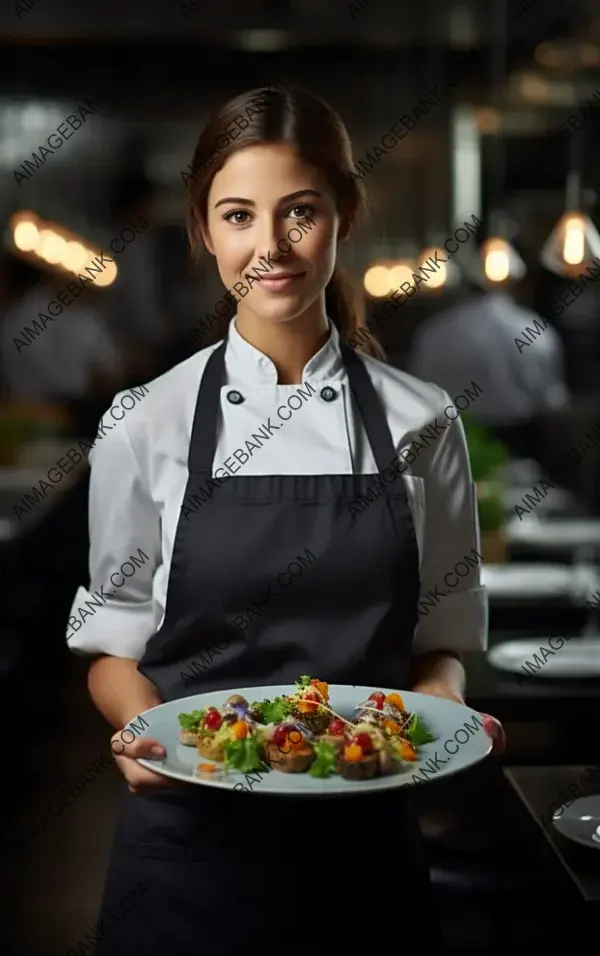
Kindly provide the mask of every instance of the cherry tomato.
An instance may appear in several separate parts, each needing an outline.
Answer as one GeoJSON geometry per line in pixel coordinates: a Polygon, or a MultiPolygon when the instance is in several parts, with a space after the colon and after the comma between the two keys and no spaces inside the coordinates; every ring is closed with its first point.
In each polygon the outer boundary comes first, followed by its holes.
{"type": "Polygon", "coordinates": [[[205,728],[209,730],[219,730],[222,724],[222,719],[220,715],[217,710],[209,710],[205,718],[204,723],[205,728]]]}
{"type": "Polygon", "coordinates": [[[360,733],[351,737],[349,743],[357,746],[361,748],[363,754],[370,754],[373,749],[373,744],[370,736],[366,733],[360,733]]]}
{"type": "Polygon", "coordinates": [[[345,725],[341,719],[337,719],[337,718],[330,721],[328,728],[328,734],[335,736],[343,736],[345,733],[345,725]]]}

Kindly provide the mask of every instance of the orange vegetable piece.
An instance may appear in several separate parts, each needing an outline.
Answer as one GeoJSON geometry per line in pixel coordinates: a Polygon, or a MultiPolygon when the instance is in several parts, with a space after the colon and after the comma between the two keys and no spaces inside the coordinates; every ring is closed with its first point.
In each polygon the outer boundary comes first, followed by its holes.
{"type": "Polygon", "coordinates": [[[385,729],[392,734],[396,734],[400,733],[401,729],[401,725],[393,720],[389,719],[384,722],[385,729]]]}
{"type": "Polygon", "coordinates": [[[402,698],[399,694],[394,692],[385,698],[386,703],[390,704],[394,706],[403,711],[405,710],[405,706],[402,698]]]}
{"type": "Polygon", "coordinates": [[[321,681],[317,679],[311,680],[311,684],[315,686],[323,696],[328,701],[328,683],[321,681]]]}
{"type": "Polygon", "coordinates": [[[316,711],[319,705],[317,701],[303,700],[298,701],[298,710],[302,713],[311,713],[316,711]]]}
{"type": "Polygon", "coordinates": [[[214,773],[217,769],[216,765],[212,764],[200,764],[196,767],[198,772],[207,773],[214,773]]]}
{"type": "Polygon", "coordinates": [[[288,736],[287,740],[293,752],[303,751],[307,750],[305,739],[301,732],[293,729],[288,736]]]}
{"type": "Polygon", "coordinates": [[[409,761],[413,761],[417,760],[417,755],[415,749],[407,742],[402,740],[398,743],[397,748],[399,754],[403,760],[409,761]]]}
{"type": "Polygon", "coordinates": [[[363,750],[361,746],[357,744],[347,744],[344,749],[344,756],[347,761],[355,762],[361,760],[363,756],[363,750]]]}
{"type": "Polygon", "coordinates": [[[248,734],[248,726],[247,722],[242,720],[243,721],[238,721],[232,725],[231,730],[232,739],[237,740],[246,738],[248,734]]]}

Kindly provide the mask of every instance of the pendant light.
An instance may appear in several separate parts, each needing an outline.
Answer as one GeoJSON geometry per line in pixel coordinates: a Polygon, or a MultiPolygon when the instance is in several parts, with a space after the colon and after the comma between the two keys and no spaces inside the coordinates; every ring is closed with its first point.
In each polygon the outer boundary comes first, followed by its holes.
{"type": "Polygon", "coordinates": [[[492,19],[492,31],[495,41],[492,47],[490,62],[490,84],[496,103],[498,124],[490,134],[491,144],[488,150],[490,175],[490,192],[493,198],[491,211],[487,218],[486,238],[481,245],[477,271],[480,284],[486,288],[503,287],[523,277],[526,272],[526,265],[512,245],[509,220],[503,210],[506,184],[506,151],[503,118],[503,104],[504,91],[507,80],[507,0],[494,0],[492,19]]]}
{"type": "Polygon", "coordinates": [[[543,247],[540,256],[541,261],[546,268],[560,276],[568,278],[578,276],[582,269],[591,264],[596,257],[600,257],[600,236],[589,216],[583,210],[580,165],[581,152],[577,149],[570,151],[570,170],[567,177],[565,204],[566,210],[557,223],[543,247]]]}

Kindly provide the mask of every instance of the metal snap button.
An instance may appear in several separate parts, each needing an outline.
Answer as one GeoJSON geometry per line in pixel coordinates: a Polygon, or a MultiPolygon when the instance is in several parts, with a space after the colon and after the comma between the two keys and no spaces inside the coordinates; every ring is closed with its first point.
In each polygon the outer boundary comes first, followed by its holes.
{"type": "Polygon", "coordinates": [[[227,393],[227,400],[231,403],[235,405],[240,404],[244,401],[244,398],[240,392],[236,390],[232,390],[227,393]]]}
{"type": "Polygon", "coordinates": [[[329,387],[324,387],[319,394],[324,401],[329,402],[334,401],[337,397],[337,392],[333,388],[329,387]]]}

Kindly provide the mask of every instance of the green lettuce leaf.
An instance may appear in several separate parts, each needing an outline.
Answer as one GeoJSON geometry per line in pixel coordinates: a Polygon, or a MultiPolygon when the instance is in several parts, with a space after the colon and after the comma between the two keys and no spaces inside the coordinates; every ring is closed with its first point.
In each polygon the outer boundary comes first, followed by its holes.
{"type": "Polygon", "coordinates": [[[257,738],[250,736],[239,740],[231,741],[225,745],[224,750],[225,755],[224,764],[226,768],[231,768],[246,773],[256,770],[264,771],[267,766],[263,760],[260,753],[260,743],[257,738]]]}
{"type": "Polygon", "coordinates": [[[437,739],[435,735],[430,731],[416,713],[414,713],[405,727],[402,732],[402,736],[406,737],[415,747],[431,742],[437,739]]]}
{"type": "Polygon", "coordinates": [[[292,706],[281,697],[277,697],[272,700],[265,700],[252,705],[253,709],[256,710],[260,717],[260,722],[264,724],[275,723],[279,723],[292,714],[292,706]]]}
{"type": "Polygon", "coordinates": [[[316,758],[311,765],[308,771],[309,775],[319,778],[324,778],[336,773],[336,765],[338,752],[335,746],[325,741],[316,741],[313,746],[316,754],[316,758]]]}
{"type": "Polygon", "coordinates": [[[196,731],[206,714],[206,710],[200,710],[198,711],[194,711],[190,713],[180,713],[178,717],[181,728],[185,730],[192,731],[196,731]]]}

